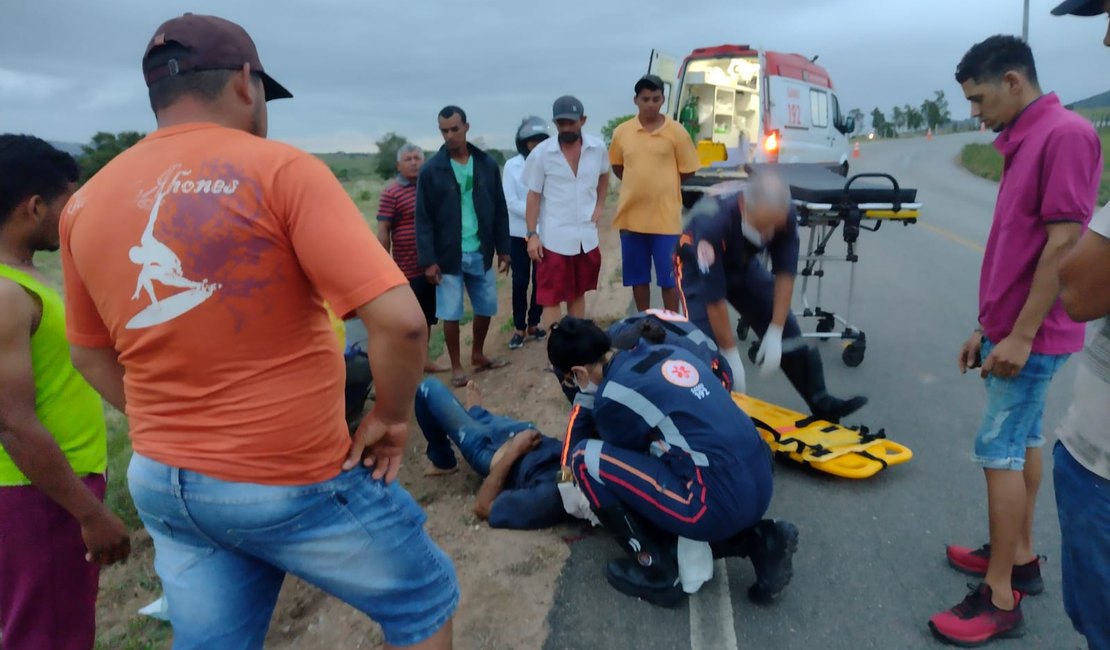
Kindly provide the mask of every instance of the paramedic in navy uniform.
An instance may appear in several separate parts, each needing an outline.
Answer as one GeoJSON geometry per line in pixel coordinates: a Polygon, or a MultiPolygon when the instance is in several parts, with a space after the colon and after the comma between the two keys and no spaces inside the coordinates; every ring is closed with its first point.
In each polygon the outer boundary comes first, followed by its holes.
{"type": "Polygon", "coordinates": [[[748,594],[755,602],[769,602],[781,592],[792,575],[791,558],[797,543],[798,530],[787,522],[762,520],[772,496],[772,458],[749,418],[737,407],[730,393],[697,354],[681,347],[641,340],[630,350],[612,353],[610,337],[592,322],[567,316],[549,333],[548,356],[553,368],[580,388],[568,427],[569,471],[602,525],[615,535],[630,557],[607,563],[607,579],[618,591],[663,606],[676,606],[682,598],[677,559],[678,537],[695,544],[707,543],[714,557],[749,556],[758,577],[748,594]]]}
{"type": "Polygon", "coordinates": [[[842,400],[827,394],[820,354],[816,348],[804,344],[799,327],[790,310],[799,253],[798,226],[788,186],[774,174],[753,175],[742,192],[705,197],[694,206],[676,253],[676,273],[679,280],[683,308],[690,321],[715,340],[734,375],[734,391],[745,392],[744,371],[729,322],[728,305],[732,305],[762,340],[755,360],[765,375],[780,367],[815,417],[835,422],[866,404],[865,396],[842,400]],[[769,254],[773,275],[756,257],[765,250],[769,254]]]}

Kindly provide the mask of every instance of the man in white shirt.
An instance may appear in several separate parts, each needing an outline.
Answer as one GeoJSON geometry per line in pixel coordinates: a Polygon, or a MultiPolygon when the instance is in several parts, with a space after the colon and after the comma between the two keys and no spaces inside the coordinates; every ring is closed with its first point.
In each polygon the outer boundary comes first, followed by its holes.
{"type": "Polygon", "coordinates": [[[585,317],[585,292],[596,290],[601,262],[597,227],[608,192],[610,166],[605,145],[599,138],[581,132],[586,120],[582,103],[572,96],[562,96],[553,103],[553,117],[559,137],[544,141],[534,149],[526,161],[523,179],[528,189],[526,212],[528,254],[537,264],[537,303],[544,307],[542,321],[548,327],[561,317],[563,304],[570,316],[585,317]]]}
{"type": "Polygon", "coordinates": [[[514,326],[514,333],[508,345],[510,349],[522,348],[527,337],[541,342],[547,334],[540,325],[542,307],[536,303],[536,276],[537,266],[528,255],[527,244],[526,206],[528,190],[522,179],[526,160],[531,150],[550,136],[547,122],[538,116],[529,116],[523,120],[517,130],[515,141],[518,155],[505,162],[502,174],[503,189],[509,214],[510,250],[512,277],[512,307],[514,326]],[[532,288],[530,300],[528,295],[529,283],[532,288]]]}
{"type": "MultiPolygon", "coordinates": [[[[1092,219],[1087,231],[1060,265],[1061,300],[1069,316],[1079,322],[1096,321],[1088,327],[1086,344],[1080,358],[1069,412],[1058,432],[1059,439],[1053,450],[1053,473],[1056,501],[1061,530],[1061,555],[1062,587],[1065,609],[1075,628],[1085,637],[1090,648],[1110,648],[1110,558],[1110,427],[1110,400],[1110,283],[1110,206],[1102,208],[1092,219]]],[[[1104,20],[1110,9],[1110,0],[1065,0],[1051,12],[1056,15],[1101,16],[1104,20]]],[[[1108,27],[1103,44],[1110,47],[1110,31],[1108,27]]]]}

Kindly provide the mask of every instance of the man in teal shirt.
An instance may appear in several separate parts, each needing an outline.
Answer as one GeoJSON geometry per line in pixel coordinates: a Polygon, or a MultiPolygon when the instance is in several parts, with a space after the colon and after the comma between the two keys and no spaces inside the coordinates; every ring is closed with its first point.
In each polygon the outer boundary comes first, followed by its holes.
{"type": "Polygon", "coordinates": [[[471,360],[472,371],[477,373],[507,365],[508,360],[488,358],[483,351],[491,317],[497,313],[497,290],[493,259],[496,253],[499,272],[508,273],[510,245],[507,208],[497,162],[482,150],[467,142],[468,125],[465,112],[456,106],[447,106],[439,112],[438,122],[445,144],[422,168],[418,178],[415,216],[418,259],[430,283],[436,285],[436,317],[444,322],[444,336],[452,367],[452,384],[457,387],[465,386],[469,379],[461,363],[459,324],[464,311],[464,292],[469,295],[474,315],[471,360]]]}

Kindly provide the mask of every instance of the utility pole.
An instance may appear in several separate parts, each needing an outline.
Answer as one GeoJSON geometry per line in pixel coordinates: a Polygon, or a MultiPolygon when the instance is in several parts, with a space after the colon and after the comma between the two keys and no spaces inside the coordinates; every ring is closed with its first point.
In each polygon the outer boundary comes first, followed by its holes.
{"type": "Polygon", "coordinates": [[[1023,39],[1027,44],[1029,41],[1029,0],[1024,0],[1023,25],[1023,39]]]}

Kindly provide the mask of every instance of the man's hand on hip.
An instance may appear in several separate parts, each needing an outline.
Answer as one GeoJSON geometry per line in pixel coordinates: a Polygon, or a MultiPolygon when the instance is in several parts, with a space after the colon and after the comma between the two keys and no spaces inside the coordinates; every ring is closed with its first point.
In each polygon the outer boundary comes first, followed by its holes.
{"type": "Polygon", "coordinates": [[[387,484],[395,479],[399,471],[409,432],[407,422],[399,423],[386,423],[371,410],[362,421],[352,438],[348,457],[341,468],[345,471],[352,469],[361,461],[366,467],[373,468],[372,477],[376,480],[384,480],[387,484]]]}

